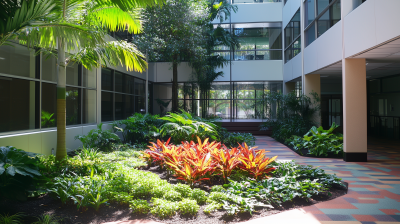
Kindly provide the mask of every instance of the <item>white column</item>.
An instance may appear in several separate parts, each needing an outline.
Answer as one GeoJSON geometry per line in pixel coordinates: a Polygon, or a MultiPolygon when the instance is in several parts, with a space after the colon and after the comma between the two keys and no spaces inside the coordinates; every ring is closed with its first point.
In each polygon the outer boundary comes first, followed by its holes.
{"type": "Polygon", "coordinates": [[[348,162],[367,162],[367,104],[366,71],[366,59],[343,59],[342,62],[343,103],[343,125],[344,143],[344,160],[348,162]]]}

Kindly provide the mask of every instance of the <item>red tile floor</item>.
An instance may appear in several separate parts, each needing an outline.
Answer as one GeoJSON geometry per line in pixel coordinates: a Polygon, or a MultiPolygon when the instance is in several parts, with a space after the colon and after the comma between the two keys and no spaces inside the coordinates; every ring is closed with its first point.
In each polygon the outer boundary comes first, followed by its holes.
{"type": "MultiPolygon", "coordinates": [[[[249,221],[244,223],[254,224],[259,223],[282,223],[334,224],[400,224],[400,142],[396,141],[373,139],[370,138],[368,144],[368,162],[361,162],[353,163],[345,162],[341,159],[301,157],[280,143],[269,137],[265,136],[257,136],[256,145],[261,149],[267,149],[272,157],[278,154],[278,160],[294,160],[300,164],[311,165],[322,168],[328,173],[334,173],[345,181],[349,183],[349,189],[347,194],[332,200],[306,207],[285,212],[275,215],[249,221]]],[[[123,224],[156,223],[151,221],[138,220],[131,222],[115,222],[113,223],[123,224]]]]}

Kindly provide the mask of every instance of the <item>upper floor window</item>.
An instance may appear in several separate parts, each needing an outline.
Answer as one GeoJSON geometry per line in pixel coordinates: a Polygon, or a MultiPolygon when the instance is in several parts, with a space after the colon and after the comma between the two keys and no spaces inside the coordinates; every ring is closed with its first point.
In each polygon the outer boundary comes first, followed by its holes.
{"type": "MultiPolygon", "coordinates": [[[[263,3],[278,2],[282,2],[282,0],[232,0],[232,1],[233,4],[238,3],[263,3]]],[[[288,0],[284,0],[285,2],[288,0]]]]}
{"type": "Polygon", "coordinates": [[[307,47],[310,44],[334,25],[341,19],[341,4],[340,0],[305,0],[305,18],[304,22],[305,28],[305,37],[306,42],[305,43],[307,47]]]}
{"type": "Polygon", "coordinates": [[[234,50],[233,60],[282,60],[282,36],[281,23],[256,23],[252,24],[233,24],[232,27],[234,34],[237,36],[240,43],[240,48],[234,50]]]}
{"type": "Polygon", "coordinates": [[[293,17],[284,30],[285,54],[285,63],[290,60],[294,57],[301,52],[301,45],[300,24],[300,10],[298,10],[293,17]]]}

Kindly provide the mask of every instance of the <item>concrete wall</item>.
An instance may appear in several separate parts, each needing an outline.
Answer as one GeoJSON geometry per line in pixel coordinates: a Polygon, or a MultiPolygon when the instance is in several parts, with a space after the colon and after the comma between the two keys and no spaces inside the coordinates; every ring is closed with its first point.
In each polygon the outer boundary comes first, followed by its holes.
{"type": "MultiPolygon", "coordinates": [[[[149,63],[149,79],[150,81],[159,82],[172,82],[173,74],[172,68],[172,64],[168,62],[156,62],[152,63],[149,63]]],[[[192,78],[192,73],[193,75],[192,69],[187,62],[183,62],[178,65],[178,82],[183,82],[190,81],[192,78]]]]}
{"type": "Polygon", "coordinates": [[[241,23],[264,22],[282,22],[282,9],[283,3],[279,2],[277,3],[251,3],[239,4],[235,4],[238,8],[237,12],[231,14],[231,23],[241,23]]]}
{"type": "Polygon", "coordinates": [[[258,61],[232,61],[232,81],[283,81],[282,60],[260,60],[258,61]]]}
{"type": "Polygon", "coordinates": [[[283,69],[283,80],[286,82],[297,78],[302,76],[302,56],[300,53],[293,58],[291,60],[284,64],[283,69]]]}
{"type": "Polygon", "coordinates": [[[344,18],[344,40],[346,45],[345,48],[345,58],[349,57],[399,36],[400,36],[400,27],[397,22],[400,21],[400,14],[398,11],[400,8],[400,0],[368,0],[359,6],[344,18]]]}
{"type": "Polygon", "coordinates": [[[337,62],[342,60],[342,24],[339,22],[332,27],[312,43],[304,49],[304,73],[307,74],[313,73],[315,71],[337,62]]]}

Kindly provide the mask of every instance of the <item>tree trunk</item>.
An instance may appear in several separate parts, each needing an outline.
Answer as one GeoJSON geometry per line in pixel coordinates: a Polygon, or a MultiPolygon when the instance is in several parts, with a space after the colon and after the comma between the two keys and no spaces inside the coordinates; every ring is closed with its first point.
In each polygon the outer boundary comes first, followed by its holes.
{"type": "Polygon", "coordinates": [[[65,158],[67,154],[66,145],[66,76],[65,55],[65,51],[63,39],[59,38],[58,41],[58,53],[57,72],[58,70],[57,79],[57,142],[56,159],[59,161],[65,158]]]}
{"type": "Polygon", "coordinates": [[[178,77],[177,70],[178,65],[177,60],[177,55],[174,55],[173,58],[173,76],[172,93],[172,112],[178,112],[178,79],[177,81],[178,77]]]}

